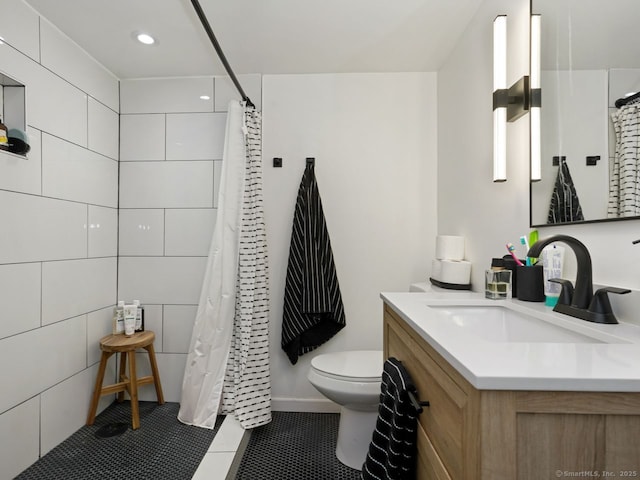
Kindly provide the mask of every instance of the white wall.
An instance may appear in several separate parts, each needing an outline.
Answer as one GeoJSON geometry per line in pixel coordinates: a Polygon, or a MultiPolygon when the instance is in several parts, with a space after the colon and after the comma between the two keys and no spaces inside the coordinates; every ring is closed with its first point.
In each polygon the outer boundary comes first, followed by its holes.
{"type": "Polygon", "coordinates": [[[111,314],[116,295],[118,130],[118,80],[94,61],[55,28],[20,0],[0,0],[0,37],[0,71],[26,85],[27,121],[32,150],[26,159],[0,151],[0,284],[0,383],[3,387],[0,399],[0,479],[12,478],[84,424],[99,360],[98,339],[111,329],[111,314]]]}
{"type": "MultiPolygon", "coordinates": [[[[461,234],[468,238],[466,254],[473,263],[472,279],[475,291],[483,288],[483,272],[492,257],[504,255],[504,244],[509,241],[517,243],[519,236],[529,231],[528,132],[528,116],[508,126],[508,181],[500,184],[491,183],[492,128],[491,113],[492,70],[492,22],[497,14],[509,14],[509,83],[528,72],[528,0],[487,0],[479,10],[447,62],[438,74],[438,103],[440,107],[438,117],[438,233],[461,234]]],[[[640,237],[640,223],[637,219],[628,221],[539,228],[541,238],[557,234],[566,234],[576,237],[586,245],[592,256],[594,283],[640,290],[640,250],[630,242],[640,237]]],[[[640,292],[635,291],[631,294],[622,296],[610,295],[614,310],[620,320],[640,324],[637,313],[640,300],[640,292]]],[[[569,271],[566,278],[573,278],[573,272],[569,271]]]]}
{"type": "Polygon", "coordinates": [[[320,353],[350,349],[380,349],[382,345],[382,306],[378,295],[382,291],[407,291],[411,282],[424,281],[429,277],[430,255],[434,251],[436,218],[436,73],[408,73],[404,74],[273,75],[263,76],[263,148],[265,211],[269,246],[272,391],[275,410],[299,410],[323,408],[323,398],[306,380],[311,358],[320,353]],[[301,357],[296,365],[291,365],[280,346],[284,289],[294,205],[307,156],[316,158],[316,172],[345,308],[347,326],[333,338],[315,351],[301,357]],[[272,168],[272,157],[283,157],[283,168],[272,168]]]}
{"type": "Polygon", "coordinates": [[[494,18],[500,14],[508,14],[508,85],[512,84],[528,71],[529,2],[525,0],[487,0],[482,5],[444,66],[438,73],[438,205],[438,234],[464,235],[466,239],[465,257],[472,262],[472,287],[480,292],[484,287],[484,270],[490,266],[491,258],[506,255],[505,243],[511,242],[519,246],[519,236],[529,231],[529,191],[528,174],[529,143],[528,139],[529,117],[525,116],[508,125],[507,182],[492,183],[492,27],[494,18]]]}

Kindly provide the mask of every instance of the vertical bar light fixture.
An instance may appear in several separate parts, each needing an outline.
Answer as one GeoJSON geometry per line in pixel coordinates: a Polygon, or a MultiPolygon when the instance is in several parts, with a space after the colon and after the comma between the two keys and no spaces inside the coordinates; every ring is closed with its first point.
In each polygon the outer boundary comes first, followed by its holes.
{"type": "Polygon", "coordinates": [[[493,25],[493,117],[493,133],[494,137],[493,154],[493,182],[499,182],[506,181],[506,137],[507,115],[508,96],[507,83],[507,15],[500,15],[495,18],[493,25]]]}
{"type": "Polygon", "coordinates": [[[531,154],[530,177],[531,181],[537,181],[541,180],[541,83],[540,79],[541,73],[541,16],[539,15],[531,15],[531,36],[530,40],[531,44],[530,87],[531,91],[530,120],[530,156],[531,154]]]}

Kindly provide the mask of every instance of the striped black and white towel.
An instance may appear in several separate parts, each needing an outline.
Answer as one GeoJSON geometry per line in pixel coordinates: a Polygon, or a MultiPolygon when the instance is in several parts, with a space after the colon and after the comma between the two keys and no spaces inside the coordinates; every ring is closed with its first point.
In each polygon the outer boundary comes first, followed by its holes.
{"type": "Polygon", "coordinates": [[[363,480],[407,480],[415,478],[417,430],[417,417],[418,413],[409,398],[409,391],[414,389],[410,376],[399,360],[392,357],[385,362],[383,369],[380,401],[378,417],[366,459],[363,465],[361,476],[363,480]]]}
{"type": "Polygon", "coordinates": [[[311,351],[331,338],[346,325],[344,310],[334,261],[319,192],[312,163],[308,163],[304,172],[299,189],[295,208],[286,280],[283,314],[282,337],[282,347],[292,364],[296,363],[300,355],[311,351]]]}
{"type": "Polygon", "coordinates": [[[551,199],[547,222],[549,224],[583,221],[584,217],[576,189],[569,170],[566,160],[561,157],[558,172],[551,199]]]}

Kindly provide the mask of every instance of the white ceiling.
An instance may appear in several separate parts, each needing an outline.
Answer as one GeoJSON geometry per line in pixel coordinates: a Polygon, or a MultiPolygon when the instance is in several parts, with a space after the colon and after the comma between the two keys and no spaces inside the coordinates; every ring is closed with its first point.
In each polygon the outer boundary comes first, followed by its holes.
{"type": "MultiPolygon", "coordinates": [[[[224,52],[235,73],[312,73],[437,71],[483,0],[273,0],[200,0],[201,5],[224,52]]],[[[26,0],[30,5],[120,78],[168,77],[224,74],[224,70],[189,0],[26,0]],[[134,41],[131,33],[141,29],[158,38],[158,45],[147,47],[134,41]]]]}

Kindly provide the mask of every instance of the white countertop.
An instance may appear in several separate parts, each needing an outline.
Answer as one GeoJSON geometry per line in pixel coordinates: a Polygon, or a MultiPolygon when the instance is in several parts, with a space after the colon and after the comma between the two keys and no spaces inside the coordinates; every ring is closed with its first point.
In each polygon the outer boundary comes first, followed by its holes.
{"type": "Polygon", "coordinates": [[[543,304],[514,300],[486,300],[483,293],[463,291],[440,291],[422,293],[405,292],[380,294],[383,300],[477,389],[492,390],[608,391],[613,392],[640,392],[640,327],[632,324],[603,325],[585,321],[554,312],[543,304]],[[564,343],[489,341],[446,319],[437,309],[429,309],[429,306],[499,306],[535,317],[564,328],[596,339],[606,343],[564,343]]]}

